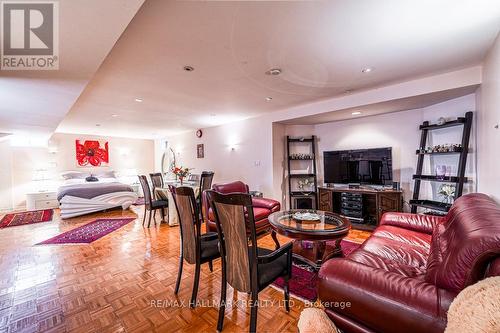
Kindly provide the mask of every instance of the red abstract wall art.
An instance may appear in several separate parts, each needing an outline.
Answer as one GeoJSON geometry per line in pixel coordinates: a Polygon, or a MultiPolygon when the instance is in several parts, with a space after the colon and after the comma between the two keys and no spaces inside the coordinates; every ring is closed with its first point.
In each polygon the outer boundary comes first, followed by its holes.
{"type": "Polygon", "coordinates": [[[107,166],[109,163],[109,157],[108,142],[102,142],[95,140],[85,140],[82,144],[80,140],[76,140],[76,158],[78,166],[84,167],[87,166],[93,166],[97,167],[102,166],[107,166]]]}

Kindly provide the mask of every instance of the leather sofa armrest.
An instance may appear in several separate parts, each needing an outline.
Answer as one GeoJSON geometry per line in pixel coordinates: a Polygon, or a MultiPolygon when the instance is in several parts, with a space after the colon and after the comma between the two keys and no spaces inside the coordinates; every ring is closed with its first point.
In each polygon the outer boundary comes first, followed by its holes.
{"type": "Polygon", "coordinates": [[[323,264],[319,272],[318,294],[325,307],[351,318],[376,331],[385,332],[442,332],[446,324],[446,313],[452,301],[456,295],[418,278],[405,276],[395,273],[375,268],[346,259],[334,258],[323,264]],[[350,302],[350,307],[338,308],[336,302],[350,302]]]}
{"type": "Polygon", "coordinates": [[[437,216],[416,214],[392,212],[388,212],[383,215],[380,222],[380,225],[390,225],[428,234],[432,234],[433,228],[436,224],[443,223],[446,218],[437,216]]]}
{"type": "Polygon", "coordinates": [[[279,211],[280,209],[280,203],[277,201],[273,199],[265,198],[252,198],[252,203],[254,207],[263,208],[269,209],[272,212],[279,211]]]}

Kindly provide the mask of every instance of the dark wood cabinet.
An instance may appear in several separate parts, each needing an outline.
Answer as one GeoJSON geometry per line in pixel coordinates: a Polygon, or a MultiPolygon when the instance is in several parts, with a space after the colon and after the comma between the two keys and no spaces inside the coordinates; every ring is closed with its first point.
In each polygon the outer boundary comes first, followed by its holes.
{"type": "Polygon", "coordinates": [[[362,195],[364,221],[351,221],[353,228],[362,229],[374,229],[378,224],[382,216],[386,212],[402,212],[403,200],[402,191],[390,190],[376,190],[368,188],[364,188],[354,189],[342,187],[319,187],[318,192],[319,201],[318,209],[321,210],[341,214],[341,197],[342,193],[354,193],[362,195]]]}
{"type": "Polygon", "coordinates": [[[333,192],[322,188],[319,188],[319,200],[318,209],[324,211],[333,212],[333,192]]]}
{"type": "Polygon", "coordinates": [[[378,222],[381,218],[385,212],[398,212],[402,211],[402,192],[382,192],[378,193],[377,198],[377,202],[378,222]]]}

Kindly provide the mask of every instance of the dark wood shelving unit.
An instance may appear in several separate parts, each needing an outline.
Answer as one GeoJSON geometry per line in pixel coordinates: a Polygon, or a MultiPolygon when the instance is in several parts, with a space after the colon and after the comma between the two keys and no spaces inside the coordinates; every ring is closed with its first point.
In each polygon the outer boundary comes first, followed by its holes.
{"type": "Polygon", "coordinates": [[[287,135],[288,142],[308,142],[315,143],[315,136],[313,136],[310,138],[291,138],[288,136],[287,135]]]}
{"type": "Polygon", "coordinates": [[[316,175],[313,173],[311,174],[290,174],[289,177],[292,178],[296,177],[298,178],[309,177],[313,177],[316,175]]]}
{"type": "Polygon", "coordinates": [[[426,121],[418,127],[421,131],[420,149],[416,151],[418,158],[417,162],[416,173],[413,177],[415,181],[414,185],[413,198],[410,202],[412,213],[416,213],[418,207],[421,207],[439,211],[446,212],[450,209],[451,204],[428,200],[419,198],[420,194],[420,186],[422,181],[430,181],[450,183],[455,183],[455,199],[462,195],[464,183],[469,181],[465,174],[470,135],[472,126],[473,112],[467,112],[464,117],[460,117],[455,120],[446,122],[443,124],[430,124],[426,121]],[[460,151],[444,152],[421,152],[426,146],[429,131],[447,128],[455,126],[463,126],[462,134],[461,147],[460,151]],[[444,155],[446,154],[455,154],[459,156],[457,172],[457,176],[450,176],[442,178],[435,176],[422,174],[425,155],[444,155]]]}
{"type": "MultiPolygon", "coordinates": [[[[461,181],[460,177],[453,176],[445,177],[439,177],[431,175],[413,175],[413,179],[423,180],[440,182],[457,183],[461,181]]],[[[463,177],[463,182],[467,182],[468,181],[467,177],[463,177]]]]}
{"type": "Polygon", "coordinates": [[[416,153],[418,155],[447,155],[458,154],[462,153],[462,149],[460,149],[456,151],[440,152],[421,152],[417,150],[416,153]]]}
{"type": "Polygon", "coordinates": [[[296,208],[294,204],[294,200],[300,198],[309,200],[312,199],[312,208],[317,209],[317,179],[316,156],[316,137],[314,136],[309,137],[293,138],[287,135],[287,152],[286,150],[288,169],[287,168],[288,176],[288,187],[290,208],[296,208]],[[292,178],[313,178],[313,191],[292,191],[292,178]],[[310,145],[311,158],[292,158],[291,146],[298,143],[305,143],[310,145]],[[292,173],[292,161],[302,161],[312,163],[312,173],[292,173]]]}
{"type": "Polygon", "coordinates": [[[451,204],[449,204],[441,202],[429,200],[410,200],[410,205],[435,210],[446,212],[451,208],[451,204]]]}
{"type": "Polygon", "coordinates": [[[429,122],[425,122],[418,128],[421,130],[428,130],[441,129],[451,127],[464,125],[467,121],[467,116],[465,117],[460,117],[455,120],[446,122],[445,123],[440,125],[438,124],[434,124],[430,125],[429,122]]]}

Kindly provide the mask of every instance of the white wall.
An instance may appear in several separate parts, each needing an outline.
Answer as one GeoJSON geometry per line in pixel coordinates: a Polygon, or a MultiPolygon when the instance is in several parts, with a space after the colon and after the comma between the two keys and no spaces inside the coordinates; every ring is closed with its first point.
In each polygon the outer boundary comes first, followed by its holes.
{"type": "Polygon", "coordinates": [[[482,71],[483,81],[477,100],[479,105],[480,113],[478,120],[478,161],[479,191],[489,194],[500,203],[500,177],[498,173],[500,162],[500,129],[497,128],[500,122],[500,35],[498,35],[493,47],[489,52],[485,60],[482,71]]]}
{"type": "Polygon", "coordinates": [[[48,189],[56,189],[61,182],[60,173],[64,171],[73,170],[96,172],[102,170],[113,170],[119,173],[127,169],[136,169],[139,174],[146,174],[154,170],[154,142],[150,140],[133,139],[112,137],[103,137],[84,135],[62,134],[53,134],[50,143],[50,147],[57,147],[57,153],[51,153],[47,147],[8,147],[11,158],[11,184],[12,208],[21,210],[25,205],[25,194],[39,189],[40,185],[32,181],[35,169],[47,169],[51,179],[43,185],[48,189]],[[75,154],[75,139],[100,140],[109,141],[109,167],[82,168],[77,166],[75,154]]]}
{"type": "Polygon", "coordinates": [[[248,184],[251,190],[258,190],[263,192],[267,195],[273,195],[273,149],[272,124],[271,120],[265,117],[258,117],[221,126],[204,129],[202,138],[197,138],[194,131],[181,134],[168,139],[169,143],[176,153],[178,166],[194,168],[192,173],[199,174],[205,170],[215,171],[214,182],[227,182],[240,180],[248,184]],[[203,159],[197,159],[197,144],[204,144],[205,155],[203,159]]]}
{"type": "Polygon", "coordinates": [[[9,142],[5,140],[6,141],[0,141],[0,200],[0,211],[8,210],[12,208],[12,176],[11,172],[12,170],[12,154],[11,154],[9,142]]]}

